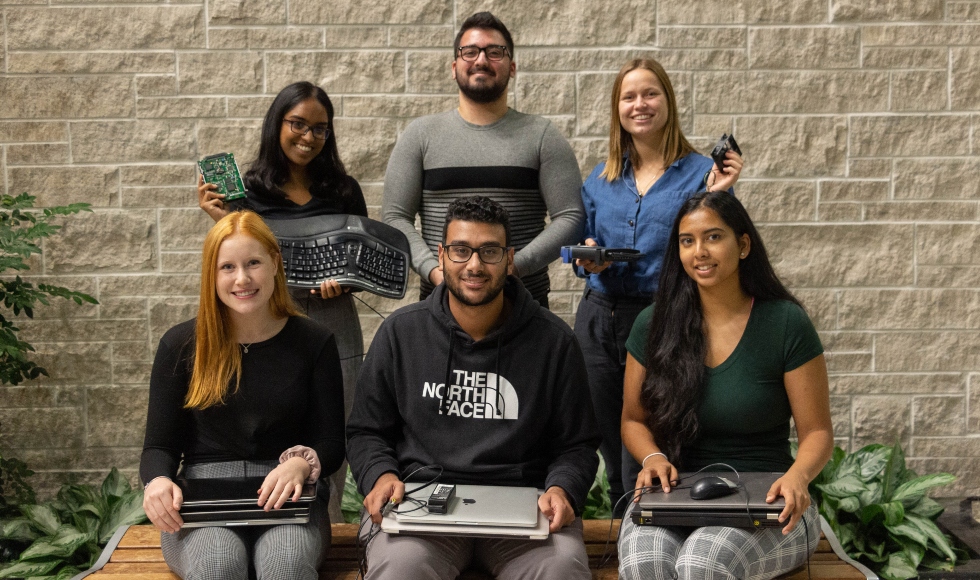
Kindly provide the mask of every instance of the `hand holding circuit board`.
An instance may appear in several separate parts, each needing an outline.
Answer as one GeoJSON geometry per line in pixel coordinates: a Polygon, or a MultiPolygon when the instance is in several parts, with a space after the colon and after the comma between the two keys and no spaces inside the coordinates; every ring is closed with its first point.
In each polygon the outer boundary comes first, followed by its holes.
{"type": "Polygon", "coordinates": [[[246,197],[246,191],[233,153],[221,153],[205,157],[199,161],[199,167],[205,183],[217,185],[216,193],[224,195],[223,201],[231,201],[246,197]]]}

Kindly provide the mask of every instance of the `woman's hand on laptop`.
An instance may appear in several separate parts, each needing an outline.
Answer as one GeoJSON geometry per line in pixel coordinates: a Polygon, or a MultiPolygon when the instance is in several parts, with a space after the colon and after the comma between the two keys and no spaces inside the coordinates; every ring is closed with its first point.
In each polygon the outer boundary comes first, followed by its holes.
{"type": "Polygon", "coordinates": [[[550,523],[549,527],[550,533],[555,533],[565,526],[573,522],[575,518],[575,514],[565,490],[557,486],[551,486],[544,494],[539,497],[538,502],[539,509],[548,519],[550,523]]]}
{"type": "Polygon", "coordinates": [[[638,502],[643,492],[643,488],[652,488],[654,479],[659,479],[659,484],[662,488],[664,493],[669,493],[672,485],[677,485],[679,478],[679,474],[677,470],[660,452],[652,456],[648,455],[637,478],[633,501],[638,502]]]}
{"type": "Polygon", "coordinates": [[[767,494],[766,503],[772,503],[777,497],[782,496],[785,502],[785,507],[780,514],[778,519],[782,523],[789,519],[788,525],[784,527],[782,531],[784,535],[789,534],[796,526],[811,503],[808,487],[809,482],[804,475],[796,473],[792,468],[774,482],[767,494]]]}
{"type": "Polygon", "coordinates": [[[172,533],[178,532],[184,522],[178,513],[183,501],[181,489],[167,477],[162,476],[154,479],[145,487],[144,492],[143,509],[147,516],[156,527],[162,531],[172,533]]]}
{"type": "Polygon", "coordinates": [[[280,509],[291,497],[294,502],[301,497],[304,484],[312,470],[309,463],[299,455],[288,459],[279,465],[267,475],[258,491],[259,495],[257,504],[264,507],[265,512],[271,509],[280,509]]]}
{"type": "Polygon", "coordinates": [[[396,504],[401,503],[405,492],[405,487],[404,483],[400,481],[395,473],[389,472],[379,477],[375,483],[373,488],[365,498],[363,504],[368,513],[375,524],[381,524],[382,518],[382,511],[386,504],[390,502],[396,504]]]}

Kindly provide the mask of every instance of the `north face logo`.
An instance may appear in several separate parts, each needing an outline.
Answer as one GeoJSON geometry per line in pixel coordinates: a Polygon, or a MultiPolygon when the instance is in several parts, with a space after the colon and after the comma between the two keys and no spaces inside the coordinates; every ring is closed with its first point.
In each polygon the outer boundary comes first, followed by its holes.
{"type": "Polygon", "coordinates": [[[479,419],[518,419],[519,401],[514,387],[508,380],[493,373],[453,370],[451,377],[452,384],[446,389],[444,384],[424,382],[422,396],[439,400],[439,413],[451,416],[479,419]]]}

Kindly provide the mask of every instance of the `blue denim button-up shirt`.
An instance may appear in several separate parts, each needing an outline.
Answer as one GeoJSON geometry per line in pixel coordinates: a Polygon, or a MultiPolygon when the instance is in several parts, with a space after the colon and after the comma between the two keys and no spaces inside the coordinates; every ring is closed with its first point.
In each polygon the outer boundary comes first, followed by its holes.
{"type": "MultiPolygon", "coordinates": [[[[583,184],[582,195],[587,218],[585,238],[591,237],[601,246],[613,248],[635,248],[645,253],[645,257],[633,263],[616,262],[601,273],[588,275],[587,287],[615,297],[652,298],[658,284],[663,256],[674,219],[682,204],[697,192],[704,190],[704,177],[714,164],[711,159],[696,153],[691,153],[673,163],[643,197],[638,194],[631,165],[626,157],[623,174],[612,183],[600,176],[606,163],[600,163],[583,184]]],[[[575,268],[577,274],[583,278],[586,274],[582,268],[575,268]]]]}

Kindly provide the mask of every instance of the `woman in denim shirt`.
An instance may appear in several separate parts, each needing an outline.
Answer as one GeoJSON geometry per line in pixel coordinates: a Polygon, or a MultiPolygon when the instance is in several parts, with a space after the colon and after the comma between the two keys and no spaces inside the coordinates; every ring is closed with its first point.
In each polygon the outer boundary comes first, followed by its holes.
{"type": "MultiPolygon", "coordinates": [[[[616,248],[635,248],[646,255],[636,262],[600,263],[577,259],[576,273],[589,279],[576,316],[575,333],[583,349],[589,372],[590,390],[603,439],[600,449],[605,460],[610,486],[610,497],[614,503],[624,494],[624,482],[635,482],[639,467],[623,448],[620,433],[626,353],[625,343],[637,314],[650,303],[655,291],[671,226],[680,206],[697,191],[731,190],[742,168],[741,156],[729,151],[723,168],[717,168],[711,159],[697,153],[681,132],[675,96],[669,77],[657,60],[635,58],[623,67],[616,78],[611,97],[609,153],[606,161],[597,166],[584,183],[582,193],[586,214],[585,244],[616,248]]],[[[620,502],[617,517],[628,502],[620,502]]]]}

